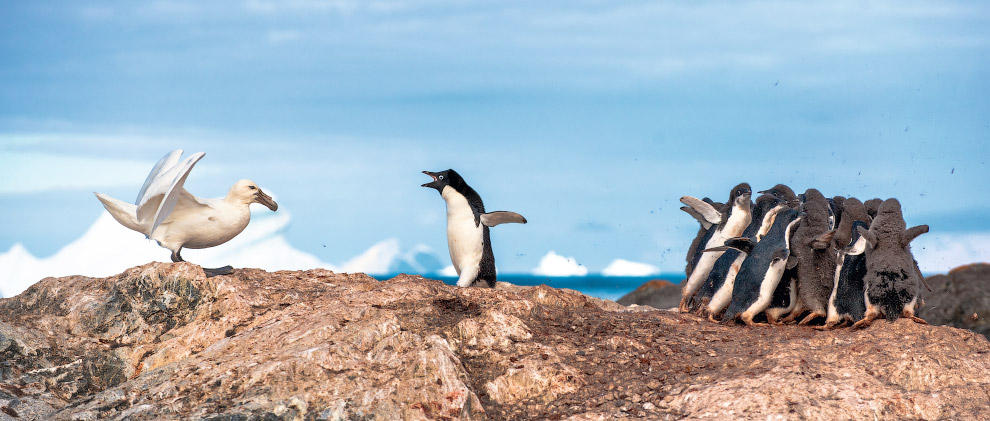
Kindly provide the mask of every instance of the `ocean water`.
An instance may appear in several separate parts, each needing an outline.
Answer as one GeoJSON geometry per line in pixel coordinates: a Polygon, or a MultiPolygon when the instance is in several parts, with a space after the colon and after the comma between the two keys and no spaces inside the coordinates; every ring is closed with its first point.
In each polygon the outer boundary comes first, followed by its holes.
{"type": "MultiPolygon", "coordinates": [[[[669,281],[676,284],[681,282],[685,277],[683,273],[664,273],[656,275],[641,277],[627,277],[592,275],[582,276],[540,276],[525,274],[498,274],[498,281],[517,285],[534,286],[544,284],[556,288],[563,288],[575,290],[590,296],[615,301],[648,281],[660,279],[669,281]]],[[[431,276],[424,275],[424,277],[440,280],[451,285],[456,285],[457,277],[431,276]]],[[[393,278],[395,275],[376,277],[383,280],[393,278]]]]}

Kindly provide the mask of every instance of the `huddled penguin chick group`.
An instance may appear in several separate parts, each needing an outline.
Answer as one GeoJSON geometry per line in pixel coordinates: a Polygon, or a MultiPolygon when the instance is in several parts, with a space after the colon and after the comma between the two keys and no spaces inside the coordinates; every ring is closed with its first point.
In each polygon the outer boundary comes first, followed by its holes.
{"type": "Polygon", "coordinates": [[[828,198],[814,188],[798,196],[786,185],[780,184],[761,192],[754,202],[750,202],[750,186],[744,182],[731,189],[729,201],[723,205],[706,198],[682,197],[683,209],[702,225],[687,254],[686,278],[679,308],[682,312],[693,311],[714,321],[733,322],[740,320],[748,325],[761,324],[763,318],[770,324],[795,322],[805,325],[825,320],[819,328],[828,329],[851,323],[855,327],[864,327],[882,316],[892,321],[902,316],[924,324],[913,312],[920,304],[919,292],[923,278],[908,246],[914,238],[929,231],[926,224],[907,229],[898,199],[872,199],[864,203],[858,199],[839,196],[828,198]]]}

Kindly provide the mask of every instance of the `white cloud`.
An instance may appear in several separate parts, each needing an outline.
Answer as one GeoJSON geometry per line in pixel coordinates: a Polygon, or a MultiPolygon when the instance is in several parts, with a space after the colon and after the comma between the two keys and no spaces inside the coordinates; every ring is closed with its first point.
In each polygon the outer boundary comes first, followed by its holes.
{"type": "Polygon", "coordinates": [[[954,268],[964,265],[981,262],[990,262],[990,231],[970,234],[926,234],[919,237],[911,243],[911,250],[922,271],[926,273],[945,273],[954,268]]]}
{"type": "Polygon", "coordinates": [[[630,261],[622,259],[615,259],[606,267],[602,271],[602,275],[607,276],[647,276],[660,273],[660,268],[650,264],[630,261]]]}
{"type": "Polygon", "coordinates": [[[531,273],[542,276],[586,276],[588,272],[588,268],[580,264],[572,257],[566,257],[558,255],[554,251],[550,251],[541,259],[539,265],[531,273]]]}

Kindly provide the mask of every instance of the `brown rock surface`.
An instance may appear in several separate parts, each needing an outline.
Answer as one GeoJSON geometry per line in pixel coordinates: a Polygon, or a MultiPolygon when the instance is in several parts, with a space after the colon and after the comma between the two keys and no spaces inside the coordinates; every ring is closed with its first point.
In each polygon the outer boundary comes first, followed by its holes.
{"type": "Polygon", "coordinates": [[[990,415],[990,346],[985,337],[954,328],[919,325],[909,320],[881,321],[864,330],[819,331],[801,327],[750,327],[713,324],[696,317],[641,307],[629,308],[562,289],[500,285],[497,289],[459,288],[414,276],[402,276],[382,282],[360,274],[336,274],[323,270],[269,273],[248,268],[208,280],[196,265],[152,263],[106,279],[75,277],[45,279],[20,295],[0,302],[0,420],[47,419],[534,419],[599,419],[616,417],[746,419],[791,418],[826,419],[987,419],[990,415]]]}
{"type": "Polygon", "coordinates": [[[955,268],[946,275],[936,275],[926,278],[926,283],[931,287],[931,293],[923,288],[924,305],[919,312],[919,316],[936,325],[946,325],[971,330],[990,338],[990,263],[976,263],[955,268]]]}
{"type": "Polygon", "coordinates": [[[649,306],[660,309],[667,310],[677,308],[681,298],[681,286],[666,280],[650,280],[617,300],[617,303],[628,306],[633,304],[649,306]]]}

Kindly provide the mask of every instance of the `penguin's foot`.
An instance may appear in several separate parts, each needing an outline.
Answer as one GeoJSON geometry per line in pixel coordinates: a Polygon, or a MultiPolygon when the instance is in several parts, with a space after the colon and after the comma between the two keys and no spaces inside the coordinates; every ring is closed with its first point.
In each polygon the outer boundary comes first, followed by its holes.
{"type": "Polygon", "coordinates": [[[858,321],[851,326],[854,329],[859,329],[869,327],[875,319],[880,317],[879,313],[868,313],[862,320],[858,321]]]}
{"type": "Polygon", "coordinates": [[[802,311],[798,312],[792,311],[792,312],[787,315],[787,316],[780,320],[781,324],[790,324],[795,323],[804,312],[802,311]]]}
{"type": "Polygon", "coordinates": [[[778,320],[774,317],[766,313],[768,325],[773,326],[775,326],[779,325],[778,320]]]}
{"type": "Polygon", "coordinates": [[[825,317],[828,315],[826,314],[821,312],[817,312],[813,311],[798,323],[798,325],[806,325],[810,323],[815,319],[819,317],[825,317]]]}
{"type": "Polygon", "coordinates": [[[763,323],[757,322],[754,321],[754,315],[743,313],[740,317],[740,318],[746,325],[751,326],[767,326],[767,323],[763,323]]]}
{"type": "Polygon", "coordinates": [[[690,310],[689,305],[690,297],[686,296],[684,296],[680,302],[678,308],[679,312],[684,313],[688,313],[690,310]]]}
{"type": "Polygon", "coordinates": [[[708,305],[711,299],[707,297],[700,299],[700,303],[697,304],[697,308],[694,311],[697,316],[702,317],[707,317],[708,313],[708,305]]]}
{"type": "Polygon", "coordinates": [[[715,318],[715,314],[710,312],[709,312],[707,316],[708,320],[714,323],[718,323],[719,321],[715,318]]]}
{"type": "Polygon", "coordinates": [[[218,268],[203,268],[204,272],[208,278],[220,275],[229,275],[233,274],[233,270],[232,266],[228,265],[218,268]]]}
{"type": "Polygon", "coordinates": [[[825,330],[830,330],[841,327],[846,324],[848,320],[844,318],[833,318],[827,319],[823,326],[817,326],[813,328],[824,331],[825,330]]]}
{"type": "Polygon", "coordinates": [[[904,317],[913,321],[917,323],[922,324],[928,325],[929,323],[923,319],[919,317],[912,315],[905,315],[904,317]]]}

